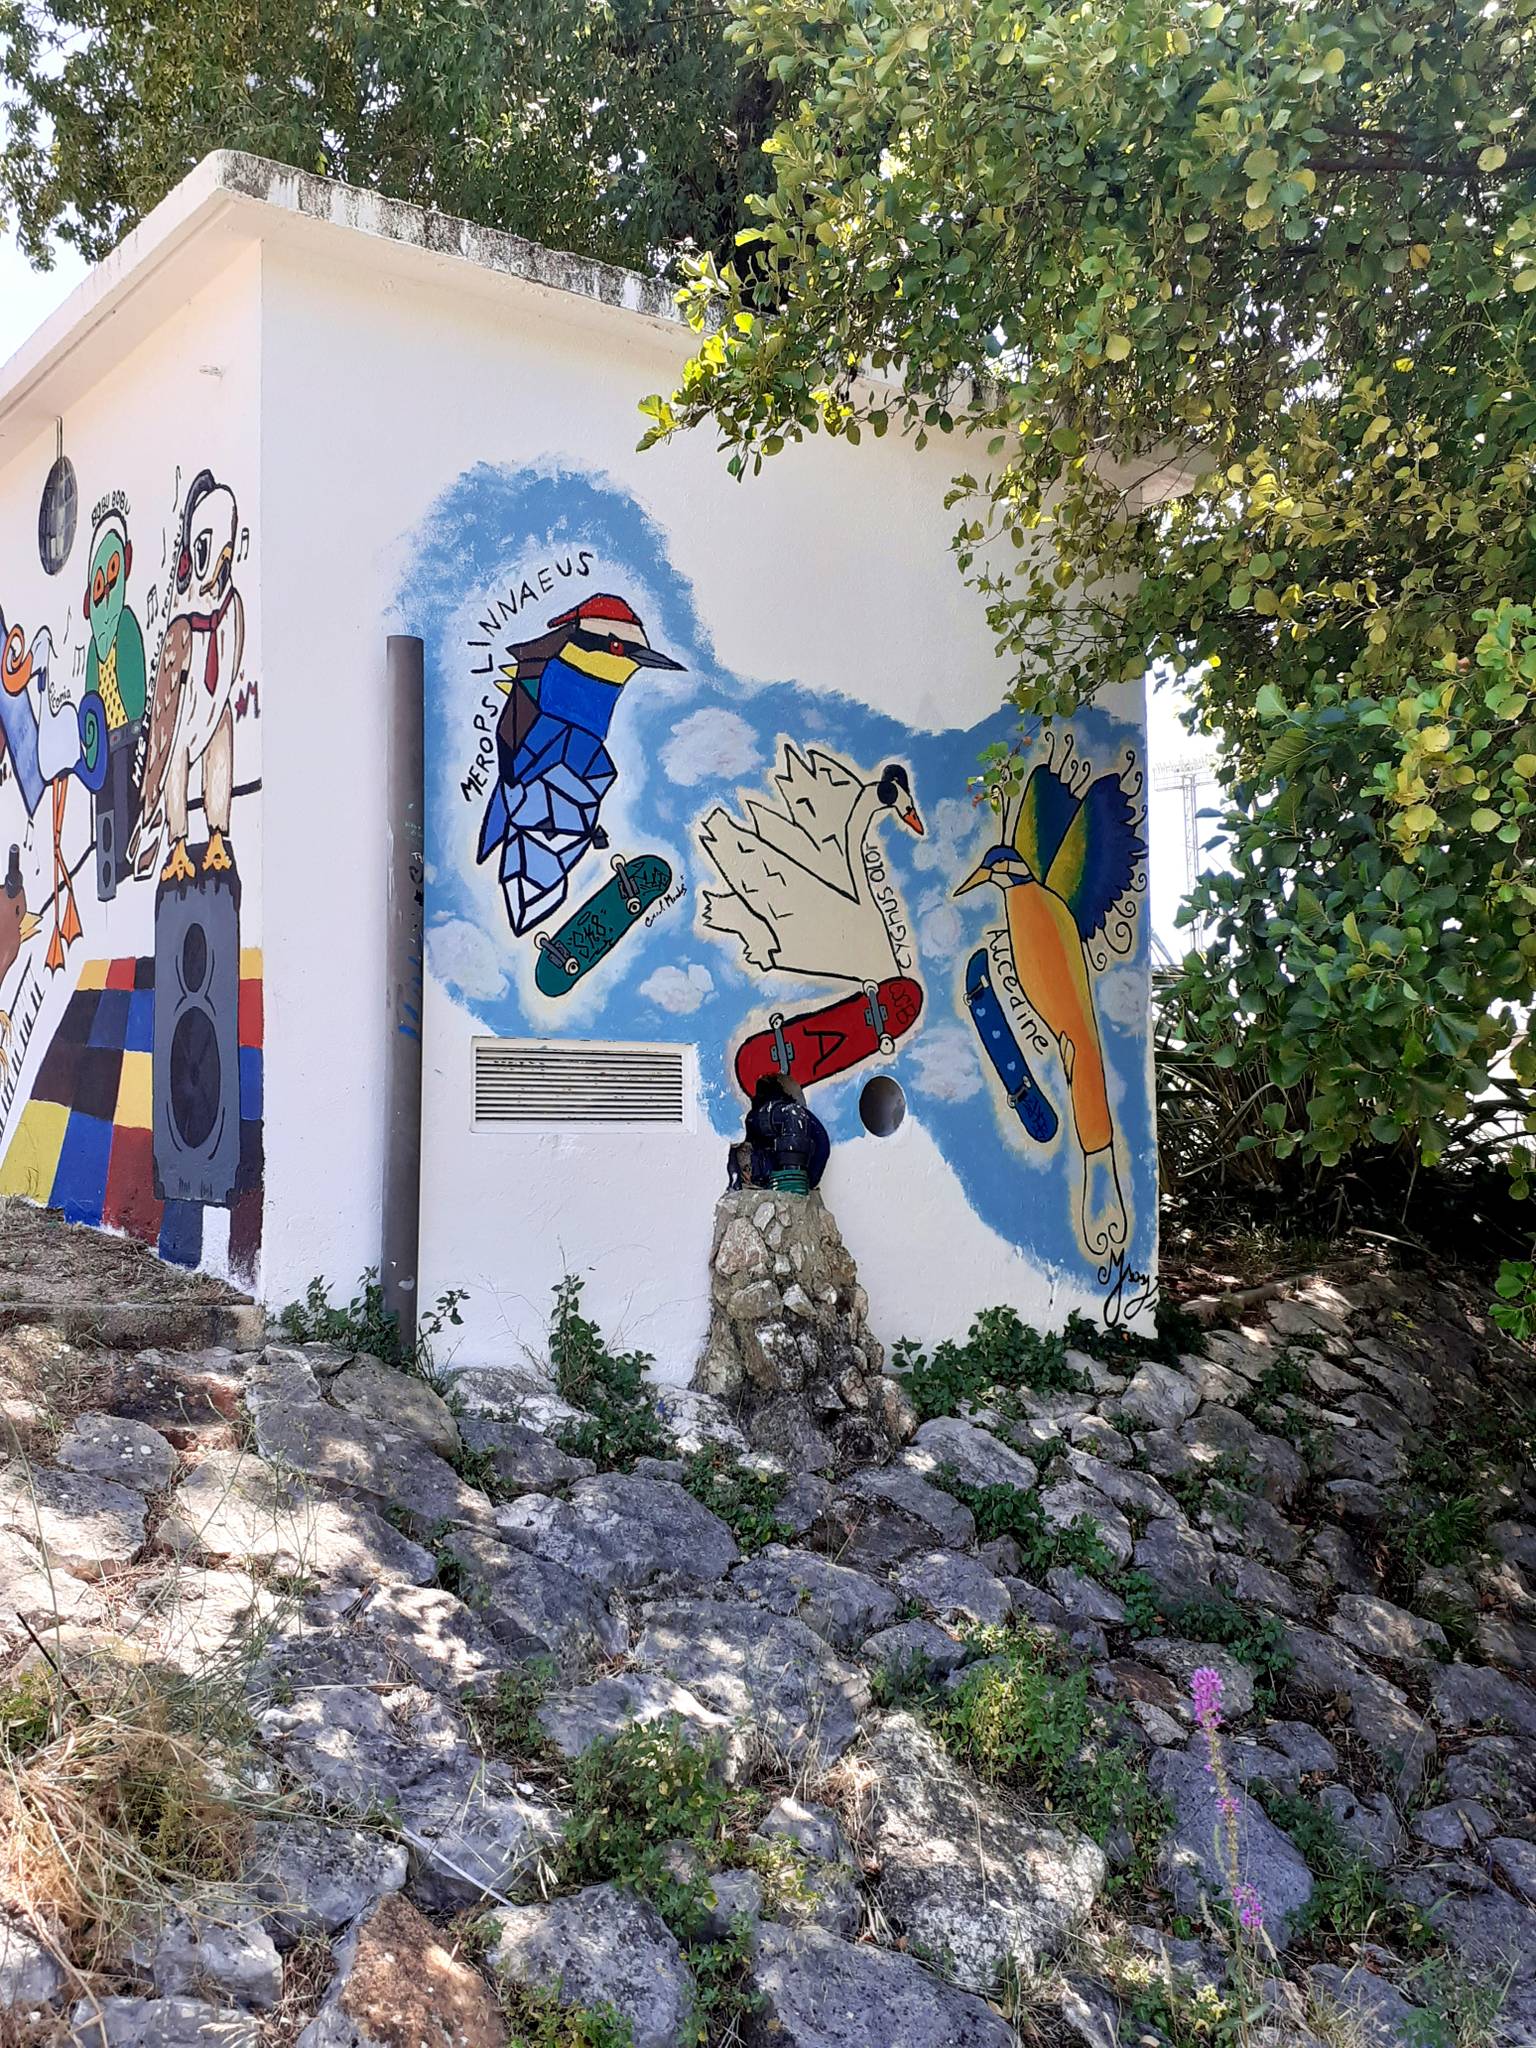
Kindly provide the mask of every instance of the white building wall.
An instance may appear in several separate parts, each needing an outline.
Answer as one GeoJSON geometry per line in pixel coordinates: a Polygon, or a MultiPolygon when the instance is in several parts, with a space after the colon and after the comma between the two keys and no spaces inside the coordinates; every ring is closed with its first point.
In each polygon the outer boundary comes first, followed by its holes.
{"type": "MultiPolygon", "coordinates": [[[[168,620],[216,608],[232,586],[244,617],[243,651],[232,676],[234,609],[225,608],[218,636],[226,661],[214,684],[230,707],[236,791],[229,840],[234,868],[202,874],[208,828],[201,808],[201,762],[192,767],[190,837],[198,874],[181,892],[184,909],[206,909],[217,961],[212,1032],[224,1064],[218,1077],[155,1045],[146,965],[156,954],[158,875],[172,848],[167,834],[142,844],[146,875],[123,874],[104,900],[96,881],[95,805],[81,773],[61,772],[31,808],[24,766],[0,740],[0,878],[14,843],[25,906],[43,920],[37,933],[21,938],[12,898],[0,887],[0,1005],[12,1022],[0,1061],[0,1191],[56,1204],[75,1220],[126,1230],[174,1259],[260,1286],[261,754],[264,667],[258,594],[263,537],[258,392],[260,250],[250,244],[205,262],[194,291],[176,294],[148,336],[117,354],[108,372],[63,406],[63,448],[76,469],[79,526],[64,569],[50,577],[38,557],[38,501],[55,452],[54,399],[48,384],[8,409],[0,471],[0,606],[19,662],[53,647],[45,723],[83,752],[77,709],[102,680],[86,610],[97,506],[126,531],[126,609],[142,633],[148,723],[168,620]],[[229,515],[235,551],[210,596],[175,584],[183,517],[196,494],[192,525],[229,515]],[[203,1156],[154,1136],[153,1119],[174,1077],[178,1090],[209,1091],[203,1156]],[[63,803],[61,848],[73,879],[80,932],[70,937],[67,903],[61,898],[56,966],[48,961],[53,928],[53,812],[56,790],[63,803]],[[229,1057],[247,1039],[243,1090],[229,1057]],[[228,957],[238,926],[240,960],[228,957]]],[[[10,698],[9,711],[36,726],[43,695],[34,687],[10,698]]],[[[206,672],[208,636],[187,626],[197,693],[206,672]]],[[[112,641],[111,676],[129,675],[131,624],[112,641]]],[[[10,728],[21,754],[29,749],[26,723],[10,728]]]]}
{"type": "MultiPolygon", "coordinates": [[[[744,488],[731,483],[707,433],[639,455],[637,398],[672,385],[689,337],[631,314],[470,268],[395,261],[389,245],[339,233],[317,254],[269,244],[263,271],[264,558],[268,580],[266,733],[275,816],[266,861],[267,1086],[276,1114],[267,1130],[267,1299],[290,1299],[317,1272],[344,1286],[378,1259],[384,1061],[384,641],[390,631],[424,632],[420,560],[435,545],[434,512],[487,480],[487,502],[558,470],[634,509],[689,598],[698,648],[677,713],[759,707],[782,684],[798,743],[835,746],[848,721],[891,719],[919,745],[997,714],[1001,679],[979,604],[953,571],[943,495],[957,450],[868,441],[859,452],[811,443],[744,488]]],[[[588,1272],[587,1305],[612,1335],[653,1352],[665,1377],[686,1379],[704,1333],[710,1223],[741,1101],[719,1084],[721,1045],[701,1035],[691,1127],[471,1127],[471,1044],[528,991],[533,947],[506,930],[494,873],[457,860],[459,884],[485,889],[473,943],[491,947],[490,1002],[458,956],[427,976],[421,1292],[468,1287],[462,1363],[540,1349],[551,1288],[564,1270],[588,1272]]],[[[865,1137],[849,1114],[865,1072],[811,1099],[842,1102],[826,1192],[863,1269],[881,1334],[955,1335],[979,1306],[1011,1300],[1036,1321],[1059,1322],[1070,1307],[1115,1314],[1150,1278],[1155,1250],[1143,954],[1134,905],[1113,999],[1134,1047],[1108,1079],[1121,1118],[1120,1174],[1136,1209],[1130,1276],[1062,1246],[1059,1218],[1034,1246],[1031,1217],[1063,1199],[1045,1169],[1071,1142],[1068,1095],[1053,1046],[1037,1060],[1063,1122],[1047,1159],[1028,1156],[1015,1119],[972,1043],[952,953],[977,935],[938,910],[990,834],[963,787],[976,752],[963,732],[945,742],[953,773],[917,792],[930,828],[907,893],[924,892],[944,944],[919,946],[928,1001],[921,1026],[890,1064],[914,1107],[894,1139],[865,1137]],[[955,1167],[953,1131],[963,1114],[999,1161],[988,1215],[955,1167]]],[[[685,870],[689,897],[643,940],[645,968],[705,969],[716,989],[745,987],[739,963],[698,921],[698,891],[713,879],[684,818],[667,843],[685,870]]],[[[650,721],[631,735],[603,821],[629,846],[675,779],[657,695],[631,699],[650,721]]],[[[528,1034],[675,1040],[680,1012],[639,995],[589,1028],[578,1003],[528,1034]]],[[[458,667],[429,644],[429,723],[448,719],[473,753],[465,633],[458,667]]],[[[1097,773],[1126,736],[1140,744],[1140,702],[1129,692],[1085,742],[1097,773]]],[[[513,581],[549,541],[513,523],[497,541],[513,581]]],[[[661,647],[684,599],[653,590],[635,601],[661,647]]],[[[826,991],[765,983],[753,1004],[801,1011],[826,991]]],[[[542,630],[558,599],[538,593],[510,638],[542,630]]],[[[429,807],[452,802],[429,738],[429,807]]],[[[433,896],[451,877],[428,873],[428,921],[449,922],[433,896]]],[[[633,562],[600,562],[592,578],[627,576],[644,580],[633,562]]],[[[773,764],[765,755],[735,777],[751,791],[773,764]]],[[[468,570],[463,615],[472,630],[476,593],[468,570]]],[[[474,819],[453,809],[456,847],[474,819]]]]}

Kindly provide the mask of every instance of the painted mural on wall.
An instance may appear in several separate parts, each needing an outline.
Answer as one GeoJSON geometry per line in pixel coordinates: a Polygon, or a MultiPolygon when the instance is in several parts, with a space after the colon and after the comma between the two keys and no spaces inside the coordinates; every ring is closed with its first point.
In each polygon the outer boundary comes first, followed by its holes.
{"type": "Polygon", "coordinates": [[[244,610],[236,570],[249,545],[232,487],[204,468],[185,484],[179,469],[159,529],[161,575],[145,589],[133,574],[157,522],[136,517],[120,487],[97,501],[88,540],[52,581],[34,560],[11,563],[9,578],[48,606],[66,584],[70,599],[33,627],[0,624],[0,844],[9,845],[0,892],[0,1192],[59,1206],[71,1220],[127,1231],[174,1261],[255,1279],[261,1238],[263,1012],[261,962],[235,849],[244,846],[255,872],[259,695],[244,671],[244,610]],[[237,726],[252,757],[245,781],[236,780],[237,726]],[[77,781],[90,802],[69,802],[77,781]]]}
{"type": "Polygon", "coordinates": [[[1147,948],[1141,720],[1096,707],[1032,750],[1022,797],[1005,818],[971,794],[982,748],[1015,730],[1005,710],[971,728],[915,731],[852,698],[724,670],[665,535],[627,494],[594,475],[479,468],[461,478],[424,520],[401,598],[402,625],[425,640],[428,679],[427,958],[435,978],[495,1036],[687,1041],[699,1047],[705,1108],[722,1137],[739,1133],[744,1100],[765,1074],[786,1073],[808,1090],[835,1142],[860,1138],[859,1091],[877,1073],[893,1075],[978,1214],[1069,1302],[1096,1302],[1111,1321],[1147,1312],[1156,1228],[1153,1126],[1147,1074],[1147,948]]]}

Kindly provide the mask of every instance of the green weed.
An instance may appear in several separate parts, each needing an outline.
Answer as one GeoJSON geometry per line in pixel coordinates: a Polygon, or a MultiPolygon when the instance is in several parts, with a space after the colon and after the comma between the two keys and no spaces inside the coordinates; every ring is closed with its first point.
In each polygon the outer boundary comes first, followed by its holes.
{"type": "Polygon", "coordinates": [[[556,1441],[568,1454],[590,1458],[602,1470],[630,1470],[639,1456],[666,1457],[671,1447],[655,1408],[646,1371],[652,1356],[639,1351],[616,1353],[609,1348],[598,1326],[581,1313],[582,1278],[567,1274],[556,1286],[550,1341],[550,1359],[560,1397],[587,1412],[580,1422],[567,1424],[554,1432],[556,1441]]]}
{"type": "Polygon", "coordinates": [[[1066,1360],[1066,1342],[1060,1334],[1038,1332],[1024,1324],[1014,1309],[1004,1306],[980,1311],[963,1343],[945,1339],[927,1354],[912,1340],[902,1339],[893,1347],[892,1366],[922,1420],[957,1413],[963,1403],[983,1404],[994,1401],[1002,1391],[1026,1388],[1040,1393],[1086,1391],[1086,1382],[1066,1360]]]}
{"type": "Polygon", "coordinates": [[[397,1315],[387,1308],[378,1268],[369,1268],[359,1279],[356,1293],[345,1306],[331,1303],[328,1283],[318,1275],[310,1281],[302,1301],[291,1303],[279,1312],[278,1326],[289,1343],[334,1345],[370,1355],[390,1367],[421,1377],[440,1394],[447,1394],[452,1380],[435,1362],[434,1343],[445,1328],[462,1326],[461,1306],[468,1290],[446,1289],[419,1319],[414,1345],[403,1340],[397,1315]]]}
{"type": "Polygon", "coordinates": [[[1088,1516],[1079,1514],[1066,1529],[1049,1526],[1037,1495],[1005,1483],[975,1486],[963,1481],[947,1466],[936,1475],[937,1483],[973,1513],[979,1539],[984,1542],[1007,1536],[1020,1545],[1025,1575],[1037,1577],[1056,1564],[1071,1565],[1096,1576],[1113,1575],[1116,1562],[1088,1516]]]}
{"type": "Polygon", "coordinates": [[[1182,1355],[1203,1355],[1205,1348],[1205,1327],[1175,1303],[1160,1299],[1154,1307],[1152,1338],[1120,1326],[1111,1328],[1074,1311],[1068,1318],[1064,1333],[1065,1347],[1088,1354],[1115,1371],[1131,1376],[1142,1362],[1151,1358],[1174,1366],[1182,1355]]]}
{"type": "Polygon", "coordinates": [[[1168,1634],[1189,1641],[1213,1644],[1226,1649],[1254,1673],[1256,1701],[1262,1706],[1271,1706],[1295,1659],[1287,1644],[1284,1623],[1271,1613],[1246,1609],[1224,1595],[1208,1600],[1180,1601],[1165,1598],[1144,1573],[1129,1573],[1116,1583],[1116,1590],[1127,1606],[1127,1624],[1138,1635],[1168,1634]]]}
{"type": "Polygon", "coordinates": [[[1093,1839],[1103,1842],[1112,1830],[1126,1829],[1135,1847],[1132,1881],[1144,1881],[1167,1820],[1163,1805],[1152,1792],[1136,1752],[1113,1741],[1104,1711],[1089,1695],[1087,1671],[1060,1672],[1049,1667],[1037,1638],[1016,1639],[1009,1652],[983,1663],[928,1709],[928,1720],[950,1751],[984,1781],[1005,1784],[1047,1807],[1070,1815],[1093,1839]]]}
{"type": "Polygon", "coordinates": [[[768,1544],[789,1541],[795,1532],[777,1518],[776,1509],[788,1485],[787,1476],[760,1473],[741,1463],[734,1453],[722,1445],[710,1444],[688,1459],[682,1483],[690,1494],[729,1526],[742,1552],[750,1555],[768,1544]]]}
{"type": "Polygon", "coordinates": [[[633,2024],[609,2006],[598,2008],[569,2008],[561,2005],[557,1992],[513,1984],[502,1976],[496,1983],[497,1996],[509,2033],[508,2048],[634,2048],[633,2024]]]}
{"type": "Polygon", "coordinates": [[[741,2038],[760,2001],[750,1980],[750,1951],[745,1929],[737,1925],[724,1938],[705,1938],[711,1903],[709,1875],[727,1861],[742,1862],[727,1834],[728,1821],[739,1814],[740,1800],[721,1776],[719,1745],[689,1742],[675,1719],[633,1725],[586,1750],[573,1766],[569,1790],[569,1814],[558,1863],[560,1881],[577,1884],[611,1881],[629,1886],[652,1902],[684,1949],[697,1987],[684,2048],[732,2048],[741,2038]]]}
{"type": "Polygon", "coordinates": [[[1440,1946],[1432,1926],[1416,1908],[1389,1892],[1380,1873],[1350,1843],[1333,1815],[1303,1794],[1282,1792],[1259,1783],[1252,1787],[1273,1823],[1287,1833],[1313,1873],[1313,1894],[1295,1923],[1295,1935],[1351,1944],[1369,1939],[1421,1953],[1440,1946]]]}
{"type": "Polygon", "coordinates": [[[488,1694],[466,1689],[461,1695],[461,1705],[477,1749],[488,1758],[511,1760],[525,1759],[545,1747],[545,1738],[537,1716],[557,1676],[552,1660],[539,1658],[501,1670],[488,1694]]]}

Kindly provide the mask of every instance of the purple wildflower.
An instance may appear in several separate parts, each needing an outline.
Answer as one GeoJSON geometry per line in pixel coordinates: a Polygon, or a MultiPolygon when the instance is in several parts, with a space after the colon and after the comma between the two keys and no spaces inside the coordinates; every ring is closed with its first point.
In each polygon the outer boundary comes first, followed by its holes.
{"type": "Polygon", "coordinates": [[[1201,1667],[1192,1672],[1190,1684],[1197,1725],[1209,1735],[1220,1728],[1223,1702],[1223,1682],[1219,1672],[1209,1667],[1201,1667]]]}
{"type": "Polygon", "coordinates": [[[1260,1896],[1253,1885],[1243,1882],[1233,1888],[1233,1903],[1237,1910],[1240,1927],[1249,1932],[1260,1932],[1263,1928],[1263,1911],[1260,1896]]]}

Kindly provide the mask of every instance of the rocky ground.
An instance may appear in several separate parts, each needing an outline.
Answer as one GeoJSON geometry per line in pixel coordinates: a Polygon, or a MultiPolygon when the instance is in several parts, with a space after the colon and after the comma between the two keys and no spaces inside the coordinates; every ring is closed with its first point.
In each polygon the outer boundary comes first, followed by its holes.
{"type": "Polygon", "coordinates": [[[526,2048],[1002,2048],[1011,2041],[1258,2041],[1275,2048],[1536,2044],[1536,1491],[1528,1460],[1532,1361],[1485,1326],[1475,1289],[1342,1258],[1331,1273],[1205,1303],[1157,1358],[1100,1340],[1091,1356],[993,1320],[879,1390],[897,1455],[841,1474],[787,1473],[744,1445],[720,1400],[671,1392],[654,1405],[567,1302],[563,1396],[532,1372],[485,1373],[430,1385],[344,1343],[124,1354],[24,1326],[0,1344],[0,2043],[522,2045],[526,2048]]]}

